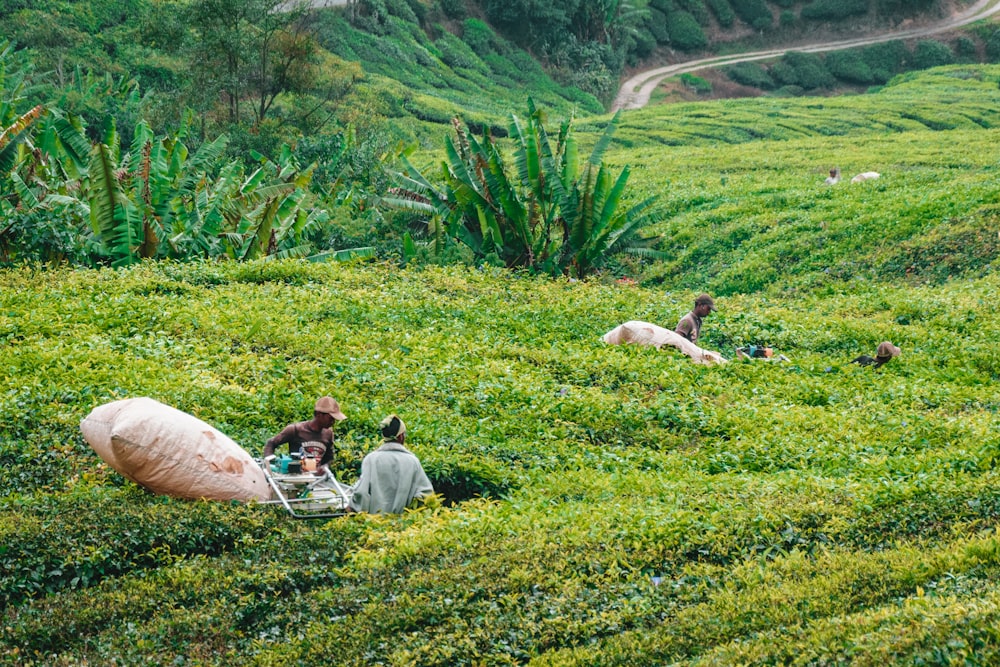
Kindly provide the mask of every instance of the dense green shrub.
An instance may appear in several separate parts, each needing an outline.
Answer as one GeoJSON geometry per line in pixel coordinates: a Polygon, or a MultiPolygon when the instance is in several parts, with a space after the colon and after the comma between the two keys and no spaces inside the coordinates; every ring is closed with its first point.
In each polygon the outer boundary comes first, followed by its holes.
{"type": "Polygon", "coordinates": [[[757,30],[764,30],[772,26],[773,22],[773,16],[770,9],[763,0],[729,0],[732,7],[736,14],[743,22],[757,30]]]}
{"type": "Polygon", "coordinates": [[[839,20],[853,16],[865,14],[868,12],[868,0],[815,0],[801,9],[801,18],[815,20],[839,20]]]}
{"type": "Polygon", "coordinates": [[[643,27],[631,32],[625,40],[628,45],[626,49],[628,60],[628,65],[633,66],[638,65],[639,61],[651,54],[658,44],[657,39],[647,27],[643,27]]]}
{"type": "Polygon", "coordinates": [[[668,16],[660,10],[655,8],[649,8],[649,20],[647,24],[648,29],[658,44],[665,45],[670,43],[669,22],[668,16]]]}
{"type": "Polygon", "coordinates": [[[876,81],[875,77],[867,63],[863,59],[860,53],[855,50],[833,52],[826,54],[824,60],[826,67],[832,75],[846,82],[860,84],[870,84],[876,81]]]}
{"type": "Polygon", "coordinates": [[[496,37],[491,28],[481,20],[477,19],[467,19],[463,25],[462,39],[477,55],[482,56],[496,51],[495,41],[496,37]]]}
{"type": "Polygon", "coordinates": [[[732,26],[736,17],[729,0],[705,0],[711,9],[720,25],[724,28],[728,28],[732,26]]]}
{"type": "Polygon", "coordinates": [[[705,47],[708,42],[706,35],[692,15],[685,11],[675,11],[667,16],[667,26],[671,44],[682,50],[689,51],[705,47]]]}
{"type": "Polygon", "coordinates": [[[877,12],[887,14],[895,12],[912,12],[923,11],[934,7],[938,0],[876,0],[877,12]]]}
{"type": "Polygon", "coordinates": [[[963,35],[959,37],[955,40],[955,52],[963,61],[975,61],[978,54],[978,47],[976,41],[971,37],[963,35]]]}
{"type": "Polygon", "coordinates": [[[689,73],[680,74],[680,81],[688,88],[700,94],[706,94],[711,93],[712,89],[711,83],[703,78],[694,75],[689,73]]]}
{"type": "Polygon", "coordinates": [[[900,41],[891,41],[864,47],[861,52],[863,60],[869,67],[876,82],[884,83],[903,70],[904,65],[910,54],[905,44],[900,41]]]}
{"type": "Polygon", "coordinates": [[[986,53],[990,60],[990,62],[1000,62],[1000,28],[999,30],[994,31],[987,40],[985,46],[986,53]]]}
{"type": "Polygon", "coordinates": [[[925,69],[950,64],[955,61],[955,55],[947,44],[941,42],[936,40],[920,40],[915,47],[913,53],[911,61],[912,66],[919,69],[925,69]]]}
{"type": "Polygon", "coordinates": [[[464,19],[467,15],[467,8],[464,0],[437,0],[438,4],[446,16],[453,19],[464,19]]]}
{"type": "Polygon", "coordinates": [[[451,68],[474,70],[482,74],[488,74],[488,69],[469,45],[450,33],[445,33],[434,42],[441,54],[441,60],[451,68]]]}
{"type": "Polygon", "coordinates": [[[259,513],[221,503],[170,503],[130,486],[113,493],[85,487],[58,497],[28,496],[13,503],[0,517],[0,542],[5,546],[0,555],[0,602],[5,606],[18,603],[29,597],[55,593],[64,589],[87,589],[108,578],[143,569],[167,566],[179,559],[199,555],[217,555],[230,549],[241,539],[263,536],[268,530],[259,513]],[[10,513],[18,510],[15,535],[10,513]],[[101,535],[115,535],[109,541],[101,535]]]}
{"type": "Polygon", "coordinates": [[[743,85],[759,88],[766,90],[770,90],[776,87],[775,82],[766,68],[756,63],[750,62],[733,64],[726,67],[725,71],[728,77],[734,81],[743,85]]]}
{"type": "Polygon", "coordinates": [[[708,9],[705,4],[704,0],[678,0],[679,7],[692,15],[699,25],[707,27],[710,23],[710,14],[708,9]]]}
{"type": "Polygon", "coordinates": [[[785,85],[795,85],[807,90],[832,87],[836,81],[826,68],[822,58],[816,54],[790,52],[771,68],[772,74],[776,80],[785,85]]]}

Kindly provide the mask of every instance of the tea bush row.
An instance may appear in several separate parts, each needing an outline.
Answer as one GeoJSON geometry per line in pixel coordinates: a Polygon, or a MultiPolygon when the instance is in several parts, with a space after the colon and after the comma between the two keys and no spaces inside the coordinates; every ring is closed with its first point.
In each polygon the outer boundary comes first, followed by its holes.
{"type": "MultiPolygon", "coordinates": [[[[847,84],[885,84],[895,75],[905,71],[922,70],[955,63],[958,42],[954,48],[940,41],[928,39],[919,41],[910,48],[902,42],[889,42],[856,49],[818,54],[790,52],[773,64],[741,63],[725,68],[729,78],[739,83],[767,90],[775,90],[783,86],[797,86],[806,91],[833,88],[838,81],[847,84]]],[[[968,48],[963,46],[962,51],[967,52],[968,48]]]]}

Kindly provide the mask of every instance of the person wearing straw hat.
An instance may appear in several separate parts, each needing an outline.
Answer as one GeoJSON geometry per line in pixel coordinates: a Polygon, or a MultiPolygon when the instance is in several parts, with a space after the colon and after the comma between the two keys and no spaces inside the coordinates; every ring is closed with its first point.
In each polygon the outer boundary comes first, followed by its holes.
{"type": "Polygon", "coordinates": [[[860,355],[850,363],[856,363],[862,366],[872,366],[878,368],[901,354],[901,349],[888,341],[883,341],[877,347],[875,358],[868,355],[860,355]]]}
{"type": "Polygon", "coordinates": [[[305,446],[322,452],[316,471],[317,475],[322,474],[332,459],[334,434],[333,427],[337,422],[346,419],[337,401],[330,396],[323,396],[315,402],[313,419],[287,425],[279,434],[266,441],[263,452],[263,458],[266,459],[274,454],[275,449],[278,445],[287,444],[291,454],[299,452],[305,446]]]}
{"type": "Polygon", "coordinates": [[[401,513],[415,499],[425,498],[435,491],[418,458],[404,446],[407,428],[398,415],[388,415],[380,424],[379,431],[383,438],[383,445],[366,455],[362,462],[360,479],[352,488],[349,510],[355,512],[382,513],[401,513]]]}
{"type": "Polygon", "coordinates": [[[712,297],[705,293],[703,293],[695,299],[693,310],[681,318],[674,331],[696,345],[702,324],[702,318],[707,317],[711,311],[716,310],[712,297]]]}

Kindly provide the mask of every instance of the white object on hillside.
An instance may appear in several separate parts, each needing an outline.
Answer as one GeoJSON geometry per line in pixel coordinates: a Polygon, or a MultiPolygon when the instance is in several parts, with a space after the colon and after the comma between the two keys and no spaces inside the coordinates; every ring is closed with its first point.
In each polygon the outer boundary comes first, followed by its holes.
{"type": "Polygon", "coordinates": [[[640,321],[629,321],[620,325],[603,336],[603,340],[609,344],[628,344],[651,345],[659,349],[665,345],[676,348],[696,362],[708,365],[727,363],[726,359],[716,352],[703,349],[675,332],[651,323],[640,321]]]}
{"type": "Polygon", "coordinates": [[[122,475],[154,493],[190,499],[235,500],[245,501],[270,499],[271,491],[260,467],[247,452],[227,436],[208,424],[193,416],[149,398],[141,397],[116,401],[95,407],[81,423],[81,430],[86,440],[102,459],[122,475]]]}
{"type": "Polygon", "coordinates": [[[851,183],[860,183],[869,180],[874,180],[879,178],[880,174],[878,172],[871,171],[867,172],[860,173],[851,178],[851,183]]]}

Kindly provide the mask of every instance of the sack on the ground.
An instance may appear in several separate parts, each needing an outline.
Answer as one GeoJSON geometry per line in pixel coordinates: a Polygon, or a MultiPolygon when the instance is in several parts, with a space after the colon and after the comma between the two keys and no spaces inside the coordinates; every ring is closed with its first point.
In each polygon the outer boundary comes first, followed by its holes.
{"type": "Polygon", "coordinates": [[[210,425],[193,416],[149,398],[142,397],[121,400],[96,407],[80,424],[84,438],[105,462],[125,477],[155,493],[190,499],[237,500],[267,500],[270,496],[270,489],[261,469],[249,454],[231,439],[210,425]]]}
{"type": "Polygon", "coordinates": [[[698,363],[707,364],[726,363],[726,359],[716,352],[703,349],[675,332],[651,323],[640,321],[630,321],[622,324],[605,334],[602,339],[609,344],[624,344],[628,343],[654,346],[658,348],[667,345],[677,349],[698,363]]]}

